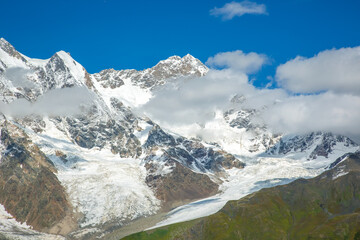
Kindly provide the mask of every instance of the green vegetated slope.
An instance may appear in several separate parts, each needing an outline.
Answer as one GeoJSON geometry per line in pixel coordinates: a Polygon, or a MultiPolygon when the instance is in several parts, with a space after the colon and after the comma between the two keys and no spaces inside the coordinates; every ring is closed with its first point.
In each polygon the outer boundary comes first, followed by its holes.
{"type": "Polygon", "coordinates": [[[221,211],[211,216],[187,222],[175,224],[153,230],[138,233],[124,238],[137,240],[148,239],[204,239],[208,240],[213,239],[247,239],[251,240],[258,239],[289,239],[293,240],[300,239],[360,239],[360,153],[351,155],[332,169],[313,179],[300,179],[289,184],[261,190],[242,199],[228,202],[221,211]]]}

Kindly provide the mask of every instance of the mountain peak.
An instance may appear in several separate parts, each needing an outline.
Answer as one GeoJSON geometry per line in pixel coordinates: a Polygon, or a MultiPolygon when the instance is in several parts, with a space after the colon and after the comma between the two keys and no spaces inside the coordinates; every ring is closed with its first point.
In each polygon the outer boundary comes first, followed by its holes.
{"type": "Polygon", "coordinates": [[[199,60],[195,58],[195,57],[188,53],[189,54],[187,54],[181,59],[188,60],[199,60]]]}
{"type": "Polygon", "coordinates": [[[11,44],[3,38],[0,38],[0,49],[1,49],[6,52],[9,56],[14,57],[24,62],[26,62],[26,60],[11,44]]]}
{"type": "Polygon", "coordinates": [[[57,52],[53,55],[59,56],[58,57],[65,61],[70,61],[68,60],[73,61],[75,60],[71,57],[70,53],[66,52],[62,50],[61,50],[57,52]]]}
{"type": "Polygon", "coordinates": [[[171,56],[167,59],[162,61],[175,60],[181,60],[182,58],[180,56],[176,55],[172,56],[171,56]]]}
{"type": "Polygon", "coordinates": [[[4,42],[8,43],[4,38],[0,38],[0,42],[4,42]]]}
{"type": "Polygon", "coordinates": [[[169,65],[169,67],[178,68],[184,68],[184,67],[189,71],[199,71],[199,75],[201,76],[205,75],[208,70],[206,66],[198,59],[189,54],[188,54],[183,57],[181,58],[182,57],[176,55],[172,56],[165,60],[160,61],[157,65],[156,65],[151,69],[156,69],[165,67],[169,65]]]}
{"type": "Polygon", "coordinates": [[[62,72],[66,75],[71,74],[64,78],[66,79],[58,80],[58,84],[64,84],[65,82],[69,83],[69,79],[74,78],[75,78],[75,81],[71,83],[82,84],[85,80],[85,75],[86,71],[82,65],[77,62],[72,58],[70,54],[64,51],[58,51],[53,55],[47,63],[46,65],[49,70],[50,68],[52,72],[62,72]]]}
{"type": "Polygon", "coordinates": [[[186,54],[185,56],[181,57],[177,55],[171,56],[168,58],[159,62],[159,63],[174,62],[178,63],[187,62],[197,62],[202,64],[202,62],[190,54],[186,54]]]}
{"type": "Polygon", "coordinates": [[[2,46],[9,45],[13,48],[14,48],[6,39],[2,38],[0,38],[0,48],[2,46]]]}
{"type": "Polygon", "coordinates": [[[168,78],[180,76],[191,76],[189,75],[198,76],[203,76],[207,73],[208,69],[201,61],[195,58],[189,54],[187,54],[182,58],[178,56],[172,56],[165,60],[160,61],[159,63],[152,68],[145,71],[149,71],[155,78],[163,80],[168,78]]]}

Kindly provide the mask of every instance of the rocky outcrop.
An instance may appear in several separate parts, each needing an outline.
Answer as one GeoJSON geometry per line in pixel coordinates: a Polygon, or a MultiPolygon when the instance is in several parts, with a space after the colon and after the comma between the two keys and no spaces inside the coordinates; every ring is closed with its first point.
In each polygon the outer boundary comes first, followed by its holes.
{"type": "Polygon", "coordinates": [[[123,79],[120,77],[123,77],[121,73],[121,71],[117,71],[113,69],[107,69],[95,74],[94,75],[95,79],[105,88],[110,88],[112,89],[120,87],[125,84],[124,83],[123,79]]]}
{"type": "Polygon", "coordinates": [[[169,158],[165,163],[171,172],[169,173],[162,174],[157,167],[150,163],[146,163],[145,166],[148,172],[146,179],[146,182],[155,192],[156,197],[162,201],[164,210],[170,210],[170,209],[189,202],[195,200],[207,197],[216,194],[219,186],[214,182],[207,175],[194,172],[180,164],[176,161],[169,158]]]}
{"type": "Polygon", "coordinates": [[[111,150],[114,154],[118,154],[122,157],[137,157],[141,155],[142,151],[141,145],[139,141],[136,137],[126,125],[123,125],[119,122],[112,119],[107,120],[100,118],[93,119],[88,116],[80,116],[76,117],[57,118],[56,124],[60,126],[65,126],[65,128],[61,130],[66,130],[75,143],[81,147],[90,149],[95,147],[101,149],[106,146],[110,146],[111,150]]]}
{"type": "MultiPolygon", "coordinates": [[[[49,160],[29,138],[23,131],[3,118],[0,125],[1,133],[0,142],[1,148],[0,171],[0,203],[5,206],[6,211],[13,215],[18,222],[25,222],[36,230],[49,231],[56,231],[56,233],[67,233],[65,229],[55,227],[66,218],[72,215],[72,208],[69,202],[64,188],[55,175],[56,169],[49,160]]],[[[77,227],[73,221],[67,231],[70,231],[77,227]]]]}

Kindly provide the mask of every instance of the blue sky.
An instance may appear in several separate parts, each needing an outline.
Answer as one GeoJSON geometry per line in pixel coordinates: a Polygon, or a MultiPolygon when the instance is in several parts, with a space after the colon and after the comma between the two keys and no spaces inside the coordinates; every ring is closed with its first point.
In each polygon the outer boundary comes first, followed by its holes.
{"type": "Polygon", "coordinates": [[[266,6],[266,14],[247,14],[227,20],[210,14],[211,9],[220,8],[231,1],[209,0],[186,1],[188,0],[156,1],[76,0],[31,1],[1,0],[2,13],[0,15],[0,34],[21,52],[29,57],[48,58],[57,51],[66,50],[91,73],[108,68],[123,69],[134,68],[139,70],[153,66],[159,61],[173,55],[184,55],[189,53],[205,62],[210,57],[220,52],[240,50],[244,52],[255,52],[267,55],[271,60],[271,65],[266,65],[256,76],[255,86],[263,86],[267,83],[266,77],[275,75],[276,66],[298,56],[311,57],[325,49],[360,46],[360,0],[260,0],[255,2],[266,6]]]}

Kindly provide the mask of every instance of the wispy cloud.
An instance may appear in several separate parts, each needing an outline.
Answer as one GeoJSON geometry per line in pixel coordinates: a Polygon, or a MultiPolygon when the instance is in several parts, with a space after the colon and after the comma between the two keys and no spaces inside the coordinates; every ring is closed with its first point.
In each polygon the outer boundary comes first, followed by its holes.
{"type": "Polygon", "coordinates": [[[263,54],[259,54],[254,52],[246,53],[240,50],[235,50],[237,51],[217,53],[214,57],[209,58],[206,63],[209,67],[218,68],[229,68],[240,71],[244,73],[249,74],[257,72],[262,66],[268,62],[268,57],[263,54]]]}
{"type": "Polygon", "coordinates": [[[95,97],[87,88],[83,87],[72,87],[70,88],[54,89],[49,91],[42,95],[34,102],[30,102],[24,99],[18,99],[8,104],[0,102],[0,112],[10,116],[21,117],[34,114],[36,115],[57,116],[66,116],[75,115],[79,114],[88,109],[95,97]]]}
{"type": "Polygon", "coordinates": [[[263,14],[267,14],[266,6],[263,4],[258,4],[255,2],[246,1],[238,2],[234,2],[236,1],[225,4],[223,7],[219,8],[215,7],[214,9],[210,10],[210,14],[218,17],[222,17],[223,20],[230,20],[236,16],[240,17],[246,14],[256,14],[260,15],[263,14]]]}
{"type": "Polygon", "coordinates": [[[11,67],[6,69],[4,74],[5,78],[6,78],[11,81],[14,87],[26,87],[30,88],[35,86],[36,85],[32,82],[28,80],[27,75],[33,72],[31,71],[33,70],[16,67],[11,67]]]}

